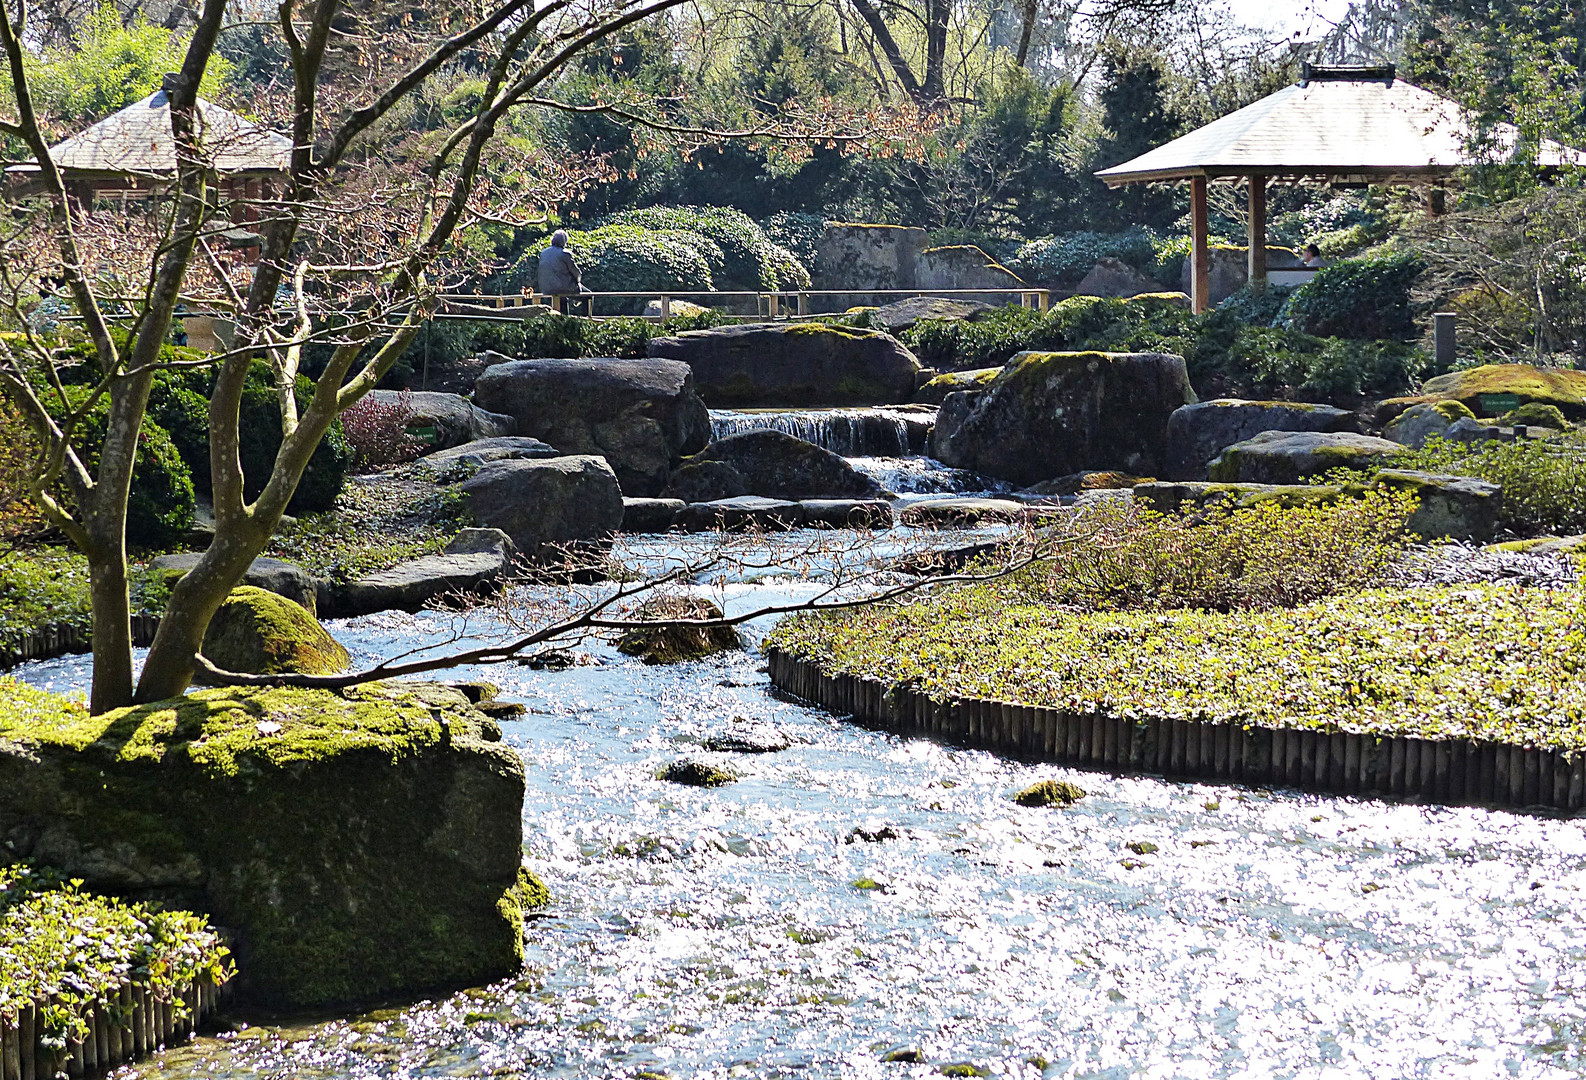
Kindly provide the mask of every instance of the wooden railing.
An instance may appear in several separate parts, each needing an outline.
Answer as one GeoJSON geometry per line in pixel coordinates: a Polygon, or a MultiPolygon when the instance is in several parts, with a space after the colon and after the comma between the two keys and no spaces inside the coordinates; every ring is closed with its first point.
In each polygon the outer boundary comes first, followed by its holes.
{"type": "MultiPolygon", "coordinates": [[[[659,301],[660,314],[646,317],[662,320],[671,317],[673,300],[687,300],[711,307],[710,301],[722,302],[755,300],[755,315],[772,319],[842,314],[838,311],[812,312],[811,300],[835,297],[851,298],[860,297],[900,299],[917,297],[982,298],[989,302],[1018,300],[1020,307],[1048,311],[1052,291],[1038,288],[884,289],[845,289],[820,289],[738,291],[728,290],[666,290],[604,291],[554,296],[527,291],[517,294],[480,294],[446,293],[440,299],[459,309],[477,308],[503,312],[534,306],[558,307],[557,300],[581,306],[603,299],[659,301]]],[[[467,318],[472,313],[458,309],[451,318],[467,318]]],[[[591,306],[591,318],[614,317],[594,314],[591,306]]]]}

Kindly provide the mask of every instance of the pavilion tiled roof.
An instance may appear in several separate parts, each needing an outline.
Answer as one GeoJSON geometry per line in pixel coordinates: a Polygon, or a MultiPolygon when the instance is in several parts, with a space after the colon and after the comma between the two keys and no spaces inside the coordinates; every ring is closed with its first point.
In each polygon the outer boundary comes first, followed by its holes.
{"type": "MultiPolygon", "coordinates": [[[[64,170],[88,173],[170,175],[175,172],[176,158],[168,99],[162,89],[50,148],[51,158],[64,170]]],[[[290,139],[254,124],[232,111],[199,98],[197,105],[200,146],[218,172],[229,174],[257,172],[282,172],[288,168],[292,145],[290,139]]]]}
{"type": "MultiPolygon", "coordinates": [[[[1127,162],[1096,173],[1112,187],[1123,183],[1259,175],[1275,178],[1383,181],[1436,177],[1487,159],[1471,152],[1471,129],[1456,103],[1394,77],[1392,69],[1315,69],[1306,72],[1310,77],[1127,162]]],[[[1537,165],[1586,164],[1586,155],[1554,142],[1543,142],[1536,156],[1537,165]]],[[[1489,133],[1495,158],[1512,157],[1519,132],[1505,123],[1489,133]]]]}

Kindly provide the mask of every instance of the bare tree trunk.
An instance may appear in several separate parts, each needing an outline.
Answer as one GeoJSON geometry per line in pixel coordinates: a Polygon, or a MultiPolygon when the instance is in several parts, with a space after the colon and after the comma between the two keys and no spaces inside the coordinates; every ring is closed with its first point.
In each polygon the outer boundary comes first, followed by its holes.
{"type": "Polygon", "coordinates": [[[94,548],[89,554],[93,665],[90,704],[91,713],[98,714],[126,705],[131,701],[133,688],[132,649],[127,562],[120,528],[105,531],[109,535],[93,535],[100,531],[90,527],[90,534],[94,536],[94,548]]]}
{"type": "Polygon", "coordinates": [[[1021,35],[1016,55],[1016,62],[1021,68],[1026,66],[1029,47],[1032,39],[1033,31],[1039,11],[1039,0],[1025,0],[1023,7],[1023,15],[1021,35]]]}
{"type": "Polygon", "coordinates": [[[926,44],[927,48],[925,77],[920,87],[920,97],[925,104],[940,102],[945,96],[945,66],[950,10],[950,0],[927,0],[928,23],[926,44]]]}
{"type": "Polygon", "coordinates": [[[869,27],[899,82],[910,97],[919,101],[922,97],[922,86],[912,71],[878,9],[867,0],[853,0],[855,8],[869,27]]]}

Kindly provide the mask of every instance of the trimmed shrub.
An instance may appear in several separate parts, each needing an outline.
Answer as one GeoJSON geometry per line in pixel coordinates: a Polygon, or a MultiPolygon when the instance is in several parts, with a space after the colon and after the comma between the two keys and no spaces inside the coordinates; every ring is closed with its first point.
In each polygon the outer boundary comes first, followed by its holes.
{"type": "Polygon", "coordinates": [[[733,286],[744,289],[809,287],[809,273],[792,252],[772,241],[761,227],[741,211],[725,207],[674,207],[652,206],[616,213],[605,220],[612,225],[637,225],[656,232],[693,233],[708,238],[721,253],[720,261],[711,263],[711,273],[724,287],[733,286]]]}
{"type": "Polygon", "coordinates": [[[1056,235],[1030,241],[1019,248],[1007,266],[1026,281],[1070,287],[1076,284],[1104,257],[1114,257],[1149,275],[1156,276],[1158,268],[1157,247],[1159,240],[1152,230],[1143,226],[1135,226],[1122,232],[1109,234],[1085,231],[1056,235]]]}
{"type": "Polygon", "coordinates": [[[1284,314],[1285,325],[1309,334],[1357,339],[1406,338],[1414,332],[1409,290],[1425,264],[1412,252],[1391,252],[1368,257],[1341,261],[1318,270],[1311,280],[1295,289],[1284,314]]]}
{"type": "Polygon", "coordinates": [[[769,241],[786,249],[805,267],[813,266],[816,260],[820,241],[824,233],[827,219],[822,215],[791,211],[783,211],[763,221],[761,226],[769,241]]]}
{"type": "MultiPolygon", "coordinates": [[[[139,437],[128,499],[126,533],[129,544],[162,549],[175,545],[192,525],[196,499],[191,473],[166,430],[146,415],[139,437]]],[[[96,469],[108,427],[110,407],[108,397],[101,398],[79,423],[72,442],[84,453],[89,470],[96,469]]],[[[85,401],[90,392],[87,387],[67,386],[68,398],[75,403],[85,401]]]]}
{"type": "MultiPolygon", "coordinates": [[[[243,392],[239,414],[239,451],[244,474],[244,495],[250,500],[256,498],[268,480],[282,441],[281,415],[272,373],[265,361],[254,361],[243,392]]],[[[289,506],[293,513],[322,512],[331,509],[342,490],[353,455],[338,417],[310,458],[289,506]]],[[[300,375],[294,388],[299,409],[306,409],[313,395],[315,383],[305,375],[300,375]]]]}

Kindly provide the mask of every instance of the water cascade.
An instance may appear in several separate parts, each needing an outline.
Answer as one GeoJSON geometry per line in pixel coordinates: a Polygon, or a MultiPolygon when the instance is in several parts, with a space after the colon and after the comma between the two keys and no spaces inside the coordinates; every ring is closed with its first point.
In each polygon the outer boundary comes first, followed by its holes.
{"type": "Polygon", "coordinates": [[[924,453],[929,430],[935,419],[936,407],[924,405],[845,409],[711,411],[712,440],[754,430],[776,430],[812,443],[847,457],[906,457],[924,453]]]}

